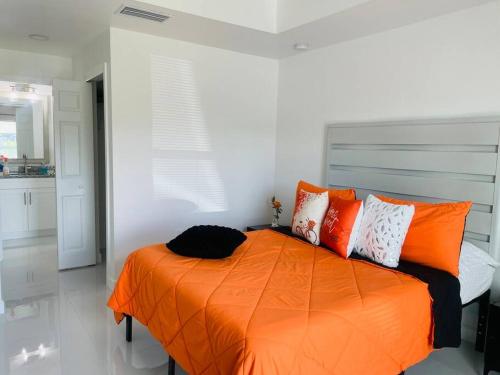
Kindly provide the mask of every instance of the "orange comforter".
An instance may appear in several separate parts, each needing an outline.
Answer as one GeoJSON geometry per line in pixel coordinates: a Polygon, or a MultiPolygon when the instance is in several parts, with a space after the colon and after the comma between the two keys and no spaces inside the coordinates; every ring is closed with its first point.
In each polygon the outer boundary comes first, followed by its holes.
{"type": "Polygon", "coordinates": [[[130,255],[107,305],[114,310],[118,323],[125,313],[131,315],[148,327],[151,333],[189,374],[396,374],[425,358],[432,350],[432,330],[431,301],[426,284],[410,276],[360,261],[343,259],[324,249],[269,230],[248,233],[248,238],[231,257],[221,260],[205,260],[181,257],[167,250],[163,244],[143,248],[130,255]]]}

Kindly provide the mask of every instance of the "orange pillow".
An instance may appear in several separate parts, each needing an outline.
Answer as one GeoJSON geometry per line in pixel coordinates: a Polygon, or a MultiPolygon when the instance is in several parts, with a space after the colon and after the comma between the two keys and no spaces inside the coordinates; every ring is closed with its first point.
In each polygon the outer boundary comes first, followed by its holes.
{"type": "Polygon", "coordinates": [[[383,201],[395,204],[410,204],[415,206],[415,213],[402,248],[401,259],[446,271],[458,277],[459,272],[459,262],[461,247],[465,225],[466,217],[469,212],[472,205],[471,201],[454,203],[440,203],[436,204],[421,202],[406,201],[382,196],[377,196],[383,201]]]}
{"type": "Polygon", "coordinates": [[[339,189],[330,189],[316,186],[302,180],[297,184],[296,195],[296,202],[295,209],[296,209],[299,193],[302,189],[303,190],[310,193],[314,193],[318,194],[323,192],[328,191],[329,199],[330,201],[335,197],[341,198],[347,200],[355,200],[356,198],[355,190],[353,189],[337,190],[339,189]]]}
{"type": "Polygon", "coordinates": [[[354,248],[361,223],[361,219],[363,215],[363,200],[345,200],[337,197],[333,197],[321,227],[320,236],[321,242],[341,256],[346,259],[350,256],[354,248]]]}

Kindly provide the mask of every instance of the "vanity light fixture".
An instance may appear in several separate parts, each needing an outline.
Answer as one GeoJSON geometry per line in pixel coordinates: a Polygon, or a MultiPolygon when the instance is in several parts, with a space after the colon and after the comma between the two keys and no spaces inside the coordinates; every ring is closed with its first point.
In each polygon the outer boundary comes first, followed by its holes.
{"type": "Polygon", "coordinates": [[[35,88],[30,86],[29,89],[28,93],[28,97],[31,102],[34,102],[38,100],[38,96],[35,88]]]}
{"type": "Polygon", "coordinates": [[[26,348],[23,347],[21,352],[21,356],[24,362],[27,362],[29,358],[29,356],[27,352],[26,348]]]}
{"type": "Polygon", "coordinates": [[[10,100],[12,101],[16,100],[18,96],[17,94],[16,85],[14,84],[15,85],[11,85],[10,88],[11,90],[9,96],[10,100]]]}
{"type": "Polygon", "coordinates": [[[20,83],[14,83],[10,85],[11,91],[10,95],[10,99],[13,100],[17,99],[19,97],[18,93],[23,93],[25,98],[27,98],[33,102],[34,101],[38,100],[38,96],[36,92],[36,88],[31,86],[30,84],[20,83]]]}
{"type": "Polygon", "coordinates": [[[47,353],[47,349],[45,348],[43,344],[40,344],[38,348],[38,353],[40,358],[44,358],[47,353]]]}
{"type": "Polygon", "coordinates": [[[28,37],[33,40],[38,41],[48,41],[49,39],[50,38],[46,35],[42,34],[29,34],[28,37]]]}

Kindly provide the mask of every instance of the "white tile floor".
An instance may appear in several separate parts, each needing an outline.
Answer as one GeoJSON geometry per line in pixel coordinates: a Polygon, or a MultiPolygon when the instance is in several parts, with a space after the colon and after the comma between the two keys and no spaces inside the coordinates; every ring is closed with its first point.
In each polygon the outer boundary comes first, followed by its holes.
{"type": "MultiPolygon", "coordinates": [[[[53,374],[66,375],[128,375],[167,374],[167,357],[160,345],[151,337],[145,328],[135,322],[132,343],[125,343],[124,324],[116,326],[112,314],[105,306],[109,292],[105,286],[105,266],[92,267],[57,273],[56,268],[56,253],[55,240],[45,239],[35,245],[27,244],[15,249],[6,249],[2,269],[2,288],[7,291],[6,314],[0,318],[0,375],[34,374],[39,375],[53,374]],[[26,267],[33,267],[35,276],[15,278],[15,272],[26,272],[26,267]],[[30,266],[22,264],[28,261],[30,266]]],[[[460,349],[447,349],[434,353],[425,361],[407,371],[407,375],[469,375],[482,374],[482,356],[473,350],[472,344],[464,343],[460,349]]],[[[178,369],[177,374],[184,373],[178,369]]]]}

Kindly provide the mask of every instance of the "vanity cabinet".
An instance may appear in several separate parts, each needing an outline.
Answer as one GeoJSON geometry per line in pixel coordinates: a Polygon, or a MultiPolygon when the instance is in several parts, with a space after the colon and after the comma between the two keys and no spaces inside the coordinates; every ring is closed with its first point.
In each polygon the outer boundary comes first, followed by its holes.
{"type": "Polygon", "coordinates": [[[56,199],[55,188],[46,188],[44,189],[34,189],[27,191],[28,223],[28,231],[34,231],[56,229],[56,199]]]}
{"type": "Polygon", "coordinates": [[[32,178],[12,179],[0,181],[0,227],[3,240],[37,236],[56,229],[56,198],[55,187],[53,178],[32,178]]]}
{"type": "Polygon", "coordinates": [[[0,215],[1,219],[0,226],[2,233],[9,234],[24,232],[28,230],[28,216],[26,190],[20,189],[13,189],[9,190],[0,190],[0,215]]]}
{"type": "Polygon", "coordinates": [[[0,264],[2,276],[3,290],[3,297],[5,301],[19,300],[32,297],[53,293],[57,291],[57,252],[54,250],[57,245],[48,241],[56,241],[51,239],[44,242],[42,241],[35,246],[9,249],[4,250],[4,260],[0,264]]]}

